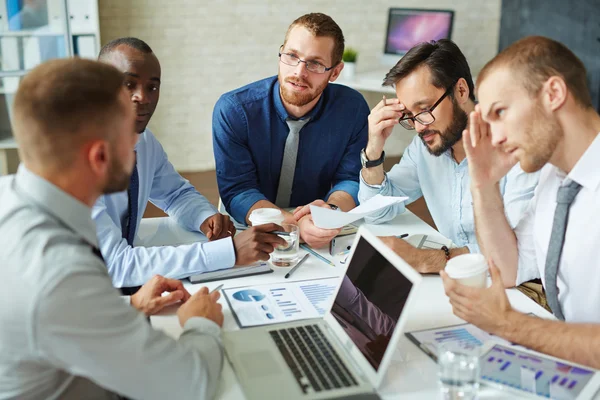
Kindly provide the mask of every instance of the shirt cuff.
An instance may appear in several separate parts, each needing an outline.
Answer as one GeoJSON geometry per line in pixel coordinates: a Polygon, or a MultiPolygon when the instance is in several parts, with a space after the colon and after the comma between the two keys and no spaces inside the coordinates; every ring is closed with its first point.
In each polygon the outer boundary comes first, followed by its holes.
{"type": "Polygon", "coordinates": [[[230,237],[210,242],[203,243],[202,247],[206,260],[206,265],[209,269],[211,271],[219,270],[233,267],[236,261],[235,250],[233,243],[233,239],[230,237]]]}
{"type": "Polygon", "coordinates": [[[470,253],[473,254],[478,254],[480,253],[480,249],[478,244],[474,243],[468,243],[464,246],[467,247],[470,253]]]}
{"type": "Polygon", "coordinates": [[[362,175],[362,172],[359,173],[360,182],[360,186],[363,187],[370,189],[375,190],[379,193],[387,186],[388,178],[387,174],[388,173],[384,172],[384,179],[381,184],[375,185],[368,184],[364,179],[362,175]]]}
{"type": "Polygon", "coordinates": [[[355,181],[345,180],[347,181],[341,181],[335,184],[331,189],[326,196],[327,197],[323,200],[327,200],[331,194],[337,191],[341,191],[350,194],[354,200],[356,206],[359,204],[358,197],[359,184],[355,181]]]}
{"type": "Polygon", "coordinates": [[[188,319],[184,325],[183,329],[183,333],[190,331],[206,334],[220,340],[221,328],[213,321],[203,317],[193,317],[188,319]]]}
{"type": "Polygon", "coordinates": [[[237,221],[245,224],[247,214],[250,209],[253,205],[259,201],[264,200],[268,200],[265,195],[261,193],[258,189],[251,189],[237,195],[233,197],[230,203],[229,210],[232,217],[237,221]]]}

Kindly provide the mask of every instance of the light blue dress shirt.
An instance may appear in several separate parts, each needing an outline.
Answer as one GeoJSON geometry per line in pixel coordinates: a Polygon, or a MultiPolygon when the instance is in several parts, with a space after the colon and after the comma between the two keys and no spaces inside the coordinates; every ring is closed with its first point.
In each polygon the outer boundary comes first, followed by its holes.
{"type": "MultiPolygon", "coordinates": [[[[105,259],[113,284],[117,287],[128,287],[142,285],[156,274],[178,279],[199,273],[233,267],[235,263],[235,254],[232,239],[228,238],[210,242],[179,246],[141,247],[131,247],[122,236],[122,227],[126,221],[128,209],[128,198],[127,191],[101,196],[94,207],[92,215],[96,224],[101,253],[105,259]]],[[[149,200],[164,211],[180,225],[191,231],[198,231],[205,219],[217,213],[217,209],[174,169],[161,145],[147,128],[140,136],[135,148],[137,155],[137,165],[139,177],[138,215],[136,223],[136,233],[149,200]]]]}
{"type": "Polygon", "coordinates": [[[21,165],[17,174],[0,178],[0,235],[0,281],[3,285],[3,295],[0,307],[0,399],[32,400],[37,399],[122,399],[117,394],[133,399],[212,399],[220,379],[223,357],[219,325],[200,316],[191,318],[185,323],[182,334],[177,341],[152,328],[142,313],[125,304],[112,284],[105,265],[93,251],[97,244],[95,226],[90,216],[91,208],[21,165]]]}
{"type": "MultiPolygon", "coordinates": [[[[468,167],[468,162],[466,158],[459,164],[455,161],[450,150],[438,157],[431,155],[420,137],[416,136],[403,154],[400,162],[387,173],[381,185],[368,185],[360,175],[359,202],[363,202],[378,194],[389,196],[408,196],[407,205],[423,196],[439,232],[460,247],[466,246],[471,253],[479,253],[475,230],[473,204],[468,167]]],[[[526,209],[529,202],[533,197],[540,173],[527,174],[517,164],[500,182],[500,190],[504,200],[505,212],[511,227],[515,227],[526,209]]],[[[381,223],[391,220],[397,215],[405,211],[405,204],[396,204],[385,209],[366,220],[372,223],[381,223]]]]}

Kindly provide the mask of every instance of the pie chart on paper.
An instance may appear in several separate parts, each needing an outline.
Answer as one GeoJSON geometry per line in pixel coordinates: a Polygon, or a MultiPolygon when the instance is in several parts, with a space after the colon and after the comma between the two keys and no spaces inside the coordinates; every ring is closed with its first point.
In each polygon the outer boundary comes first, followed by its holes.
{"type": "Polygon", "coordinates": [[[241,290],[233,294],[233,298],[239,301],[246,302],[258,302],[265,298],[265,295],[258,291],[253,289],[249,289],[251,290],[241,290]]]}

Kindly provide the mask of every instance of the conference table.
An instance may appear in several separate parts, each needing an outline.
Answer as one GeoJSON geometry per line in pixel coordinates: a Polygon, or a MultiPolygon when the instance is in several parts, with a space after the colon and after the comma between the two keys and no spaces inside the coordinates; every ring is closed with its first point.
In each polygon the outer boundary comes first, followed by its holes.
{"type": "MultiPolygon", "coordinates": [[[[378,390],[378,394],[385,399],[408,398],[413,399],[438,399],[437,364],[403,335],[395,351],[392,363],[383,382],[378,390]]],[[[426,275],[417,293],[416,300],[411,307],[405,311],[408,315],[405,332],[459,324],[465,322],[453,314],[440,277],[436,275],[426,275]]],[[[274,273],[193,285],[184,279],[184,285],[191,294],[203,286],[212,289],[223,283],[223,289],[250,285],[335,277],[341,277],[345,272],[345,266],[338,257],[334,258],[329,255],[327,250],[319,250],[319,253],[334,261],[335,267],[325,263],[314,256],[310,256],[302,266],[288,279],[283,279],[289,268],[273,267],[274,273]]],[[[143,219],[135,245],[151,246],[187,244],[207,240],[202,234],[183,230],[171,218],[159,218],[143,219]]],[[[428,234],[429,238],[440,234],[408,210],[388,223],[376,225],[367,224],[368,229],[379,236],[428,234]]],[[[246,398],[230,365],[225,357],[223,372],[216,398],[229,400],[246,398]]],[[[176,316],[176,307],[171,307],[150,318],[153,327],[176,339],[183,332],[176,316]]],[[[521,312],[534,314],[543,318],[554,318],[551,314],[516,289],[508,289],[507,294],[513,307],[521,312]]],[[[513,394],[482,385],[479,398],[484,399],[519,398],[513,394]]],[[[224,320],[223,329],[227,331],[239,329],[226,301],[222,298],[220,302],[223,306],[224,320]]]]}

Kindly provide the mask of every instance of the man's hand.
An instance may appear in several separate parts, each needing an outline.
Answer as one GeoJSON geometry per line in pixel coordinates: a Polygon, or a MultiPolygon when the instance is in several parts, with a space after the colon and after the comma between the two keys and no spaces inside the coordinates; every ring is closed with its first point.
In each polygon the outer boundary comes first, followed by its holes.
{"type": "Polygon", "coordinates": [[[325,201],[318,199],[304,206],[300,206],[296,208],[293,212],[293,215],[296,222],[297,222],[305,216],[311,213],[310,208],[311,205],[330,209],[330,207],[325,201]]]}
{"type": "Polygon", "coordinates": [[[315,249],[321,248],[327,246],[334,237],[340,233],[341,228],[335,229],[324,229],[316,227],[312,219],[312,215],[309,214],[299,219],[298,224],[300,230],[300,234],[305,243],[315,249]]]}
{"type": "Polygon", "coordinates": [[[155,314],[168,306],[180,302],[184,303],[190,298],[190,294],[184,287],[180,280],[166,278],[156,274],[152,279],[142,286],[138,292],[131,296],[131,305],[148,316],[155,314]],[[168,295],[162,296],[163,292],[170,292],[168,295]]]}
{"type": "Polygon", "coordinates": [[[477,326],[485,331],[494,334],[499,335],[509,320],[509,315],[514,312],[507,297],[500,272],[495,265],[493,260],[489,259],[490,272],[492,279],[492,285],[488,288],[483,289],[471,287],[463,285],[452,279],[443,271],[440,272],[443,282],[446,295],[449,297],[455,315],[464,320],[477,326]]]}
{"type": "Polygon", "coordinates": [[[500,147],[495,147],[492,142],[491,132],[489,124],[484,121],[481,116],[479,105],[476,105],[475,111],[471,112],[469,119],[469,129],[463,132],[463,145],[468,159],[469,175],[472,187],[477,188],[490,187],[496,184],[500,179],[506,175],[517,162],[516,156],[506,152],[500,147]]]}
{"type": "Polygon", "coordinates": [[[207,287],[202,287],[199,291],[189,298],[189,300],[179,308],[177,315],[181,326],[183,327],[187,321],[189,319],[193,317],[202,317],[210,320],[222,327],[224,317],[222,311],[222,305],[216,302],[220,297],[220,293],[216,291],[210,294],[207,287]]]}
{"type": "Polygon", "coordinates": [[[235,235],[236,230],[232,221],[231,221],[229,216],[218,213],[208,218],[204,221],[200,227],[200,231],[211,241],[216,240],[235,235]]]}
{"type": "Polygon", "coordinates": [[[277,235],[269,233],[275,231],[284,231],[282,227],[274,223],[270,223],[248,228],[233,238],[236,257],[236,261],[235,265],[239,265],[243,266],[251,264],[259,260],[266,261],[269,259],[269,255],[273,252],[275,247],[279,245],[284,246],[288,245],[287,241],[277,235]]]}
{"type": "Polygon", "coordinates": [[[386,141],[391,134],[394,126],[398,124],[400,119],[404,114],[405,110],[405,106],[400,103],[399,99],[388,99],[385,106],[383,100],[378,103],[372,110],[368,118],[368,143],[365,152],[369,160],[376,160],[380,158],[386,141]]]}

